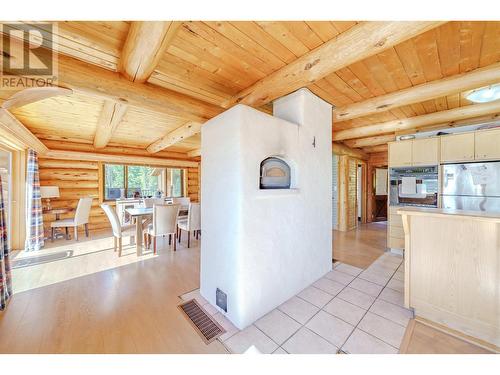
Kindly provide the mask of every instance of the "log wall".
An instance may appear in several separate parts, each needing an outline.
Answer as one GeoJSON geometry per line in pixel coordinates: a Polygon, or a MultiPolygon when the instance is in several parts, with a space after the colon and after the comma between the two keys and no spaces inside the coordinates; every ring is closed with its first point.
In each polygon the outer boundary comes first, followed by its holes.
{"type": "MultiPolygon", "coordinates": [[[[39,158],[40,182],[41,186],[58,186],[60,191],[60,197],[56,199],[51,199],[51,204],[52,208],[69,207],[76,209],[79,199],[83,197],[92,197],[93,199],[89,222],[89,230],[101,229],[110,227],[108,220],[100,206],[99,197],[99,185],[100,181],[99,170],[99,162],[75,161],[39,158]]],[[[46,228],[50,229],[50,222],[56,219],[52,214],[44,214],[44,223],[46,228]]],[[[61,218],[69,218],[74,216],[74,211],[61,216],[61,218]]],[[[45,199],[43,203],[45,206],[45,199]]]]}
{"type": "MultiPolygon", "coordinates": [[[[110,228],[109,222],[104,212],[100,207],[100,187],[102,183],[102,176],[100,172],[99,162],[85,161],[73,161],[53,159],[46,159],[41,156],[39,160],[40,180],[41,186],[58,186],[60,191],[60,198],[56,199],[51,199],[51,204],[52,208],[69,207],[76,209],[79,199],[83,197],[90,197],[94,198],[90,215],[89,226],[90,230],[110,228]]],[[[187,168],[187,193],[193,202],[199,202],[199,167],[194,168],[187,168]]],[[[52,214],[44,214],[44,222],[46,229],[50,229],[50,222],[56,219],[52,214]]],[[[74,211],[61,216],[61,218],[70,218],[74,216],[74,211]]],[[[79,229],[83,231],[83,227],[79,229]]],[[[45,206],[45,199],[43,203],[45,206]]]]}

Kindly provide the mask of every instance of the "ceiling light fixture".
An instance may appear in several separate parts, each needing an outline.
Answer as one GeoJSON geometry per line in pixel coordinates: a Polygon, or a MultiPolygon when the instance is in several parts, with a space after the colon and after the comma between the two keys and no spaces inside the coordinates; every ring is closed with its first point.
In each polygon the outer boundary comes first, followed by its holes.
{"type": "Polygon", "coordinates": [[[474,90],[465,96],[469,100],[476,103],[482,103],[491,102],[500,99],[500,84],[497,84],[474,90]]]}
{"type": "Polygon", "coordinates": [[[414,139],[415,137],[415,135],[411,134],[407,135],[403,135],[398,138],[401,140],[407,140],[414,139]]]}

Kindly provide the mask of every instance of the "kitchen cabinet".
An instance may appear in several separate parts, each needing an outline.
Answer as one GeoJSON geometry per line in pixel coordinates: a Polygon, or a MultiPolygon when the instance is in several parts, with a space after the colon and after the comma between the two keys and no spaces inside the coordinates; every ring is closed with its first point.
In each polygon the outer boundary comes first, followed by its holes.
{"type": "Polygon", "coordinates": [[[475,154],[474,150],[475,148],[475,134],[471,132],[472,133],[467,133],[448,135],[441,137],[440,152],[440,161],[443,163],[452,162],[469,161],[474,160],[475,154]]]}
{"type": "Polygon", "coordinates": [[[388,162],[390,167],[411,166],[412,164],[412,141],[410,140],[408,141],[401,141],[389,143],[388,156],[388,162]]]}
{"type": "Polygon", "coordinates": [[[402,218],[396,211],[400,207],[390,206],[388,211],[389,217],[388,216],[387,239],[387,246],[392,249],[397,249],[402,250],[404,247],[404,232],[402,218]]]}
{"type": "Polygon", "coordinates": [[[414,139],[412,142],[412,165],[417,166],[422,166],[435,165],[439,164],[439,138],[424,138],[422,139],[414,139]]]}
{"type": "Polygon", "coordinates": [[[489,130],[480,131],[475,133],[475,160],[500,160],[500,129],[493,129],[489,130]]]}

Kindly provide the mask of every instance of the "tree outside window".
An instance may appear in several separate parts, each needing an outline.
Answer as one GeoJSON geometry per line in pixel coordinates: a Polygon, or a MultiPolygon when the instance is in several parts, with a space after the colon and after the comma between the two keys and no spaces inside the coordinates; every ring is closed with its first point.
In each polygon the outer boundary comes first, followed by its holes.
{"type": "Polygon", "coordinates": [[[104,200],[112,200],[124,197],[128,198],[133,197],[136,192],[142,197],[149,197],[154,196],[160,190],[165,189],[163,193],[170,197],[179,197],[183,196],[183,175],[184,171],[182,169],[168,168],[161,173],[154,173],[155,169],[147,166],[104,164],[104,200]]]}

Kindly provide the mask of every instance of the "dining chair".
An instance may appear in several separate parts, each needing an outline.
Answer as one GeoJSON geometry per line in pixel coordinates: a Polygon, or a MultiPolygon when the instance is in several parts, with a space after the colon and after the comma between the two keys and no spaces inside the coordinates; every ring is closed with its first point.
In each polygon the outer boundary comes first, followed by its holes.
{"type": "Polygon", "coordinates": [[[188,249],[190,246],[190,237],[191,231],[194,231],[195,238],[198,239],[198,236],[201,231],[201,212],[200,207],[201,209],[200,203],[190,203],[187,218],[186,220],[181,220],[178,222],[179,232],[179,243],[181,242],[181,238],[182,230],[187,231],[188,238],[187,243],[188,241],[188,249]]]}
{"type": "Polygon", "coordinates": [[[117,214],[113,208],[107,204],[101,204],[101,208],[103,209],[109,220],[111,225],[113,234],[114,242],[114,251],[117,252],[117,243],[118,245],[118,256],[121,257],[122,253],[122,237],[125,236],[134,237],[136,234],[136,225],[132,224],[128,224],[122,225],[117,214]]]}
{"type": "Polygon", "coordinates": [[[51,228],[52,242],[55,234],[55,228],[65,228],[66,234],[66,239],[70,238],[69,237],[68,228],[73,227],[74,229],[74,237],[77,242],[78,240],[78,226],[83,225],[85,230],[86,237],[89,237],[89,232],[88,225],[91,207],[93,198],[89,197],[84,198],[80,198],[76,209],[75,216],[72,218],[57,220],[51,222],[51,228]]]}
{"type": "Polygon", "coordinates": [[[164,204],[165,202],[163,198],[144,198],[143,201],[143,207],[147,208],[151,208],[156,204],[164,204]]]}
{"type": "Polygon", "coordinates": [[[166,205],[153,205],[153,215],[152,222],[145,231],[147,248],[149,248],[151,243],[151,237],[153,237],[153,246],[154,254],[157,254],[157,243],[156,238],[159,236],[164,236],[169,235],[169,244],[173,246],[173,250],[176,251],[176,237],[177,221],[180,205],[176,204],[169,205],[165,204],[166,205]]]}
{"type": "Polygon", "coordinates": [[[189,197],[178,197],[176,198],[172,198],[172,204],[179,204],[180,206],[180,214],[178,218],[178,221],[185,220],[187,219],[187,215],[185,214],[181,214],[183,210],[184,212],[189,209],[190,199],[189,197]]]}

